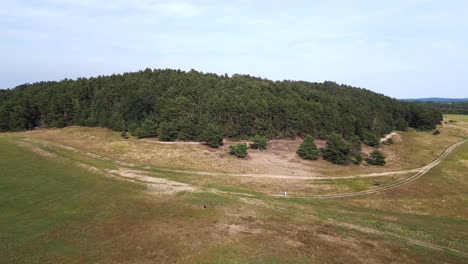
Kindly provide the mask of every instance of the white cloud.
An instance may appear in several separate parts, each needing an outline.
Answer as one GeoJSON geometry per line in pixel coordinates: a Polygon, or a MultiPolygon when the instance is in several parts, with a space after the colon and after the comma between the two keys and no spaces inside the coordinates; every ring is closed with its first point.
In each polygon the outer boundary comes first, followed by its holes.
{"type": "Polygon", "coordinates": [[[144,12],[157,13],[161,15],[189,17],[200,15],[205,9],[188,1],[172,1],[150,0],[82,0],[78,1],[74,0],[44,0],[44,3],[59,6],[77,7],[98,10],[136,10],[144,12]]]}

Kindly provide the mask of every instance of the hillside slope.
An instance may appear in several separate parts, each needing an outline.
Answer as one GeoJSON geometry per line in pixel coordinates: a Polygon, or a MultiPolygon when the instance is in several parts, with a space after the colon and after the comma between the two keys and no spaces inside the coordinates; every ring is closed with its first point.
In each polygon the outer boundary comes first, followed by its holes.
{"type": "Polygon", "coordinates": [[[139,72],[85,79],[65,80],[58,82],[43,82],[22,85],[10,90],[0,91],[0,131],[13,131],[30,129],[41,126],[58,127],[73,125],[98,126],[107,127],[117,131],[128,130],[133,133],[139,129],[149,131],[150,136],[157,136],[158,132],[163,130],[170,140],[198,140],[207,127],[216,127],[229,137],[245,137],[259,134],[271,137],[292,137],[299,135],[312,134],[321,139],[333,132],[339,133],[346,138],[356,135],[362,138],[368,131],[380,135],[395,129],[404,130],[408,126],[423,129],[430,129],[440,122],[442,117],[439,111],[427,106],[403,102],[363,89],[337,84],[332,82],[314,83],[295,81],[274,81],[242,75],[232,76],[200,73],[196,71],[185,72],[178,70],[147,70],[139,72]]]}

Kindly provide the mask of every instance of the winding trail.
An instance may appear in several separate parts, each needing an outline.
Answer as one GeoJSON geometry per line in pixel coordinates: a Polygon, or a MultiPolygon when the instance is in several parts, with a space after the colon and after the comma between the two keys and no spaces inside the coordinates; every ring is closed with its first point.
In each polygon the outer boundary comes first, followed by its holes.
{"type": "MultiPolygon", "coordinates": [[[[348,193],[319,195],[297,196],[290,196],[293,197],[316,198],[337,198],[370,194],[380,192],[397,188],[414,181],[421,177],[441,162],[454,150],[459,146],[468,141],[468,139],[464,139],[450,146],[437,158],[426,166],[417,169],[389,172],[360,175],[337,177],[305,177],[299,176],[293,177],[289,176],[275,175],[241,174],[229,174],[206,172],[196,172],[180,170],[162,169],[164,171],[177,172],[181,173],[205,175],[224,175],[240,177],[275,178],[312,179],[344,179],[370,177],[417,172],[416,174],[408,178],[390,185],[364,191],[348,193]]],[[[391,232],[381,231],[376,229],[330,219],[322,220],[311,214],[303,213],[307,217],[335,225],[358,231],[364,233],[389,237],[404,241],[407,243],[439,251],[445,251],[455,253],[463,256],[468,257],[468,253],[455,249],[430,243],[423,241],[399,235],[391,232]]],[[[31,141],[39,142],[85,155],[94,158],[110,162],[114,164],[129,167],[135,167],[136,170],[139,166],[135,164],[113,160],[99,155],[84,151],[79,150],[62,144],[43,140],[37,140],[23,139],[26,141],[33,142],[31,141]]],[[[289,212],[289,209],[264,203],[254,198],[241,197],[241,201],[251,204],[281,211],[289,212]]]]}
{"type": "MultiPolygon", "coordinates": [[[[386,176],[390,175],[416,173],[412,176],[405,179],[386,186],[379,187],[363,191],[345,193],[329,194],[303,195],[289,195],[290,197],[301,198],[338,198],[363,195],[372,194],[397,188],[412,182],[418,179],[440,163],[444,159],[456,148],[466,142],[468,139],[463,139],[447,148],[440,156],[426,166],[420,168],[414,169],[377,173],[348,176],[326,177],[302,176],[275,175],[263,174],[236,174],[198,171],[182,170],[168,169],[157,168],[162,171],[181,173],[211,176],[249,177],[254,178],[292,179],[301,180],[319,180],[342,179],[349,179],[386,176]]],[[[36,140],[24,139],[27,141],[34,142],[34,141],[79,153],[86,156],[102,160],[123,166],[135,168],[141,167],[139,165],[127,162],[118,161],[92,153],[84,151],[58,143],[44,140],[36,140]]],[[[144,167],[144,169],[149,169],[152,167],[144,167]]],[[[283,196],[281,195],[270,195],[273,196],[283,196]]]]}
{"type": "Polygon", "coordinates": [[[355,192],[335,194],[313,195],[307,195],[295,196],[293,197],[316,198],[338,198],[371,194],[397,188],[412,182],[416,180],[421,177],[442,161],[455,149],[459,146],[465,143],[468,139],[464,139],[452,145],[443,152],[439,157],[429,164],[421,168],[419,172],[414,175],[410,177],[395,183],[389,185],[368,190],[355,192]]]}

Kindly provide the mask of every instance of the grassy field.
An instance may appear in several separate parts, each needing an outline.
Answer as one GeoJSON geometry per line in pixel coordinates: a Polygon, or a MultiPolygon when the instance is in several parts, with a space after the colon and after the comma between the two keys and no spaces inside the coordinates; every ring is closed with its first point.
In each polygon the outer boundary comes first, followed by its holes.
{"type": "MultiPolygon", "coordinates": [[[[38,139],[38,131],[0,136],[0,263],[391,263],[466,263],[468,259],[468,159],[468,143],[462,145],[438,166],[416,181],[397,189],[371,195],[334,199],[290,198],[268,196],[282,191],[285,186],[312,193],[342,191],[358,191],[393,182],[396,176],[368,179],[326,180],[310,182],[275,179],[255,180],[222,176],[172,172],[142,163],[131,167],[34,141],[24,141],[20,138],[38,139]],[[175,182],[193,187],[193,191],[178,190],[168,193],[160,191],[175,182]],[[169,181],[152,184],[145,182],[143,176],[169,181]],[[134,174],[142,177],[128,178],[134,174]]],[[[419,166],[431,161],[449,144],[463,138],[463,129],[468,123],[466,116],[448,116],[457,123],[441,126],[442,135],[434,136],[426,132],[406,132],[401,134],[402,142],[385,148],[409,160],[411,152],[422,154],[409,161],[419,166]]],[[[125,145],[111,132],[107,145],[112,146],[109,151],[120,152],[133,144],[125,145]]],[[[73,142],[57,132],[52,132],[58,135],[58,142],[73,142]]],[[[115,158],[104,151],[97,153],[106,157],[115,158]]],[[[410,163],[398,163],[403,167],[410,163]]]]}

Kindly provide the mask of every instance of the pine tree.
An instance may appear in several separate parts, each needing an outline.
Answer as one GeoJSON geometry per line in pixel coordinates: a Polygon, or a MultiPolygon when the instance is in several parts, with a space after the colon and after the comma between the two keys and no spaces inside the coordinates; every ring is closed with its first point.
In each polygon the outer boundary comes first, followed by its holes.
{"type": "Polygon", "coordinates": [[[371,154],[369,158],[366,159],[366,162],[371,165],[380,165],[382,166],[386,164],[385,158],[386,158],[383,154],[383,153],[377,150],[374,150],[371,154]]]}
{"type": "Polygon", "coordinates": [[[301,158],[309,160],[317,160],[320,156],[320,152],[315,143],[314,140],[313,136],[309,135],[307,135],[304,139],[303,143],[302,143],[297,151],[297,153],[301,158]]]}
{"type": "Polygon", "coordinates": [[[218,126],[213,124],[208,124],[205,129],[200,138],[203,141],[209,146],[213,148],[217,148],[222,145],[223,145],[223,138],[224,134],[222,129],[218,126]]]}
{"type": "Polygon", "coordinates": [[[327,147],[323,151],[323,157],[327,160],[333,163],[338,164],[348,164],[351,160],[352,150],[352,146],[339,135],[334,133],[328,137],[327,143],[327,147]]]}
{"type": "Polygon", "coordinates": [[[267,147],[267,143],[268,141],[266,137],[262,137],[262,136],[257,135],[252,138],[252,144],[250,144],[250,147],[254,149],[265,150],[267,147]]]}

